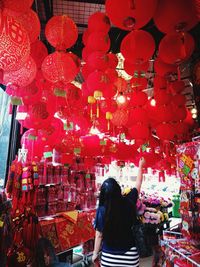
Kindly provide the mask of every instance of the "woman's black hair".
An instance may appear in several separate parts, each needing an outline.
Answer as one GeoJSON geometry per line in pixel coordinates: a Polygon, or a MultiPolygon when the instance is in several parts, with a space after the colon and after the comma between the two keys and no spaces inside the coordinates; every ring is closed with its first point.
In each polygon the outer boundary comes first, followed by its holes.
{"type": "MultiPolygon", "coordinates": [[[[124,229],[127,229],[127,220],[131,227],[131,217],[128,221],[123,215],[124,203],[124,198],[121,193],[121,189],[120,186],[114,178],[107,178],[103,183],[101,187],[99,199],[99,206],[104,206],[105,208],[105,222],[103,230],[103,237],[107,244],[111,246],[117,246],[119,242],[121,243],[126,242],[125,238],[124,229]]],[[[134,213],[134,209],[130,212],[134,213]]],[[[134,216],[130,213],[130,217],[134,216]]]]}

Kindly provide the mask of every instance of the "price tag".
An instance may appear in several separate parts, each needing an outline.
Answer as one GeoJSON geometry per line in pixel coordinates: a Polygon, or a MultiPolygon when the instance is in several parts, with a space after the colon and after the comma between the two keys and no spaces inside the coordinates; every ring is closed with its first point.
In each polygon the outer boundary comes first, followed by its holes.
{"type": "Polygon", "coordinates": [[[27,113],[25,112],[17,112],[16,117],[17,120],[25,120],[27,116],[27,113]]]}
{"type": "Polygon", "coordinates": [[[44,152],[43,154],[44,158],[51,158],[53,154],[52,155],[52,151],[47,151],[49,152],[44,152]]]}

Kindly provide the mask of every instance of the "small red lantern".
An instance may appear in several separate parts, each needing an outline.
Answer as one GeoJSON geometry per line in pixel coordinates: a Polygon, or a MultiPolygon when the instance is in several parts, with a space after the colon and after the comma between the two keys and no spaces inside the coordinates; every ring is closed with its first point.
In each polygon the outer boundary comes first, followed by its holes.
{"type": "Polygon", "coordinates": [[[132,94],[131,92],[130,99],[130,106],[142,106],[146,104],[148,100],[148,97],[146,93],[142,92],[133,92],[132,94]]]}
{"type": "Polygon", "coordinates": [[[49,81],[53,83],[60,82],[64,84],[66,84],[72,81],[78,73],[79,69],[76,64],[72,58],[69,54],[70,53],[58,52],[57,51],[53,53],[48,55],[44,60],[41,67],[44,77],[49,81]]]}
{"type": "Polygon", "coordinates": [[[167,77],[169,76],[177,73],[177,66],[172,64],[168,64],[164,62],[159,58],[157,58],[154,62],[154,66],[156,74],[162,77],[167,77]]]}
{"type": "Polygon", "coordinates": [[[13,71],[17,70],[23,66],[27,60],[29,56],[30,52],[30,43],[29,38],[27,33],[20,23],[12,17],[7,16],[2,12],[1,11],[0,18],[0,41],[1,39],[0,46],[0,69],[2,69],[5,71],[13,71]]]}
{"type": "Polygon", "coordinates": [[[16,4],[16,1],[14,0],[3,0],[3,7],[11,10],[18,13],[23,13],[27,12],[32,5],[33,1],[34,0],[18,0],[16,4]]]}
{"type": "Polygon", "coordinates": [[[172,96],[166,91],[168,90],[162,89],[158,90],[157,90],[154,97],[155,97],[156,103],[156,105],[165,105],[169,104],[172,98],[172,96]]]}
{"type": "Polygon", "coordinates": [[[104,13],[100,12],[96,12],[89,16],[88,21],[88,28],[90,32],[97,32],[101,31],[107,33],[110,29],[110,21],[109,19],[104,13]]]}
{"type": "Polygon", "coordinates": [[[91,73],[95,70],[93,70],[86,64],[84,64],[81,69],[82,77],[83,75],[84,80],[87,80],[88,77],[90,73],[91,73]]]}
{"type": "Polygon", "coordinates": [[[171,124],[166,124],[166,123],[164,124],[160,124],[156,127],[156,131],[157,135],[160,139],[164,141],[167,140],[173,140],[175,135],[175,132],[171,124]]]}
{"type": "Polygon", "coordinates": [[[42,41],[38,40],[35,41],[35,42],[31,44],[31,49],[30,54],[35,61],[37,66],[37,68],[41,68],[42,63],[45,58],[48,54],[48,51],[46,47],[42,41]]]}
{"type": "Polygon", "coordinates": [[[138,29],[144,26],[153,16],[156,9],[157,4],[157,0],[137,0],[133,1],[127,0],[121,1],[111,0],[107,0],[105,6],[106,12],[112,23],[116,26],[121,29],[130,31],[134,29],[138,29]]]}
{"type": "Polygon", "coordinates": [[[87,156],[96,156],[100,154],[101,154],[100,139],[97,135],[89,135],[87,136],[82,136],[80,137],[80,141],[82,145],[82,149],[81,154],[87,156]]]}
{"type": "Polygon", "coordinates": [[[120,77],[118,77],[116,82],[115,83],[116,86],[119,93],[122,93],[126,91],[127,89],[127,82],[124,78],[120,77]]]}
{"type": "Polygon", "coordinates": [[[133,125],[134,124],[135,124],[139,122],[144,123],[148,124],[146,123],[148,123],[148,118],[146,110],[140,107],[139,107],[132,109],[129,113],[129,119],[133,125]]]}
{"type": "Polygon", "coordinates": [[[95,51],[90,54],[89,54],[87,58],[86,63],[91,71],[97,70],[101,70],[103,71],[107,69],[108,67],[109,60],[107,55],[103,52],[99,51],[95,51]]]}
{"type": "Polygon", "coordinates": [[[149,127],[147,125],[143,124],[137,124],[133,125],[129,130],[129,133],[132,138],[138,140],[144,140],[148,139],[150,133],[149,131],[149,127]]]}
{"type": "Polygon", "coordinates": [[[129,116],[127,110],[121,109],[118,110],[113,113],[112,112],[112,117],[111,121],[113,124],[114,125],[118,127],[121,127],[126,125],[128,121],[129,116]]]}
{"type": "Polygon", "coordinates": [[[90,74],[89,75],[86,82],[87,82],[87,86],[89,90],[89,91],[93,91],[93,92],[97,90],[100,91],[105,90],[103,89],[107,89],[106,88],[109,83],[109,79],[108,77],[104,72],[100,71],[95,71],[90,74]]]}
{"type": "Polygon", "coordinates": [[[105,99],[111,98],[115,96],[117,92],[117,88],[114,84],[110,83],[104,88],[103,87],[102,94],[103,92],[103,97],[107,98],[105,99]]]}
{"type": "Polygon", "coordinates": [[[155,42],[151,34],[147,32],[142,30],[137,30],[139,31],[133,31],[127,34],[123,40],[122,41],[120,48],[120,50],[125,59],[131,59],[132,62],[139,64],[143,63],[149,60],[152,56],[154,52],[155,48],[155,42]],[[144,43],[148,44],[148,46],[144,46],[144,43]]]}
{"type": "Polygon", "coordinates": [[[47,39],[50,44],[58,50],[64,50],[74,45],[78,37],[78,30],[76,25],[74,21],[69,17],[65,15],[62,15],[58,16],[53,16],[47,23],[45,29],[45,34],[47,39]]]}
{"type": "Polygon", "coordinates": [[[188,127],[187,123],[183,122],[176,122],[175,126],[174,126],[176,130],[176,135],[180,136],[179,137],[184,135],[187,134],[187,133],[189,129],[189,125],[188,127]]]}
{"type": "Polygon", "coordinates": [[[118,77],[118,73],[115,69],[109,68],[108,67],[105,71],[105,74],[108,76],[110,83],[115,83],[117,81],[118,77]]]}
{"type": "Polygon", "coordinates": [[[82,58],[85,62],[86,61],[88,57],[93,51],[92,49],[87,46],[85,46],[82,50],[82,58]]]}
{"type": "Polygon", "coordinates": [[[175,104],[177,106],[185,106],[186,102],[186,97],[185,96],[181,94],[176,94],[178,95],[174,95],[172,99],[173,104],[175,104]]]}
{"type": "Polygon", "coordinates": [[[168,122],[172,121],[174,117],[173,110],[171,105],[164,105],[162,106],[156,106],[155,113],[155,120],[161,123],[164,122],[168,122]]]}
{"type": "Polygon", "coordinates": [[[132,77],[130,81],[129,80],[131,88],[136,91],[139,91],[137,90],[141,91],[147,88],[148,81],[145,77],[141,77],[139,74],[139,77],[132,77]]]}
{"type": "Polygon", "coordinates": [[[38,37],[40,33],[40,29],[41,27],[39,18],[36,12],[34,12],[31,8],[30,10],[25,13],[24,13],[17,17],[17,19],[21,24],[27,32],[29,36],[30,41],[31,43],[35,42],[38,37]]]}
{"type": "Polygon", "coordinates": [[[84,45],[86,45],[88,40],[88,38],[90,34],[90,32],[88,28],[84,30],[82,37],[82,41],[84,45]]]}
{"type": "Polygon", "coordinates": [[[169,87],[170,88],[172,93],[174,94],[178,94],[182,92],[185,88],[185,84],[184,81],[172,81],[174,82],[170,82],[169,87]]]}
{"type": "Polygon", "coordinates": [[[110,48],[110,44],[111,44],[110,40],[109,35],[103,32],[93,32],[89,35],[87,43],[87,47],[92,51],[101,51],[107,53],[110,48]]]}
{"type": "Polygon", "coordinates": [[[141,64],[133,63],[127,58],[124,60],[124,69],[128,75],[134,76],[134,74],[136,74],[140,75],[141,72],[145,72],[147,71],[149,67],[149,63],[148,61],[141,64]]]}
{"type": "Polygon", "coordinates": [[[116,54],[114,54],[110,52],[110,53],[107,54],[109,60],[108,61],[109,67],[115,69],[116,69],[116,68],[118,64],[118,56],[117,58],[116,54]]]}
{"type": "Polygon", "coordinates": [[[102,100],[100,103],[100,108],[103,113],[110,112],[112,113],[116,111],[117,109],[117,104],[115,100],[111,99],[105,99],[107,100],[102,100]]]}
{"type": "Polygon", "coordinates": [[[167,87],[167,82],[166,78],[156,75],[154,79],[154,90],[156,91],[160,89],[166,89],[167,87]]]}
{"type": "Polygon", "coordinates": [[[195,45],[194,40],[191,34],[190,34],[186,32],[182,33],[168,34],[164,36],[159,45],[159,56],[165,63],[172,64],[179,64],[185,60],[187,60],[192,54],[194,50],[195,45]]]}
{"type": "Polygon", "coordinates": [[[195,9],[194,9],[192,1],[188,0],[163,0],[159,2],[159,3],[154,16],[154,20],[155,24],[159,30],[165,33],[174,33],[180,31],[188,31],[194,27],[198,22],[198,19],[195,13],[195,9]]]}
{"type": "Polygon", "coordinates": [[[173,112],[174,110],[174,115],[173,119],[174,121],[178,121],[186,119],[187,115],[187,111],[185,106],[181,106],[177,107],[178,106],[174,107],[173,112]]]}
{"type": "Polygon", "coordinates": [[[15,71],[8,72],[4,72],[3,83],[6,85],[10,83],[13,84],[23,87],[27,86],[28,85],[33,81],[36,76],[37,69],[36,64],[30,55],[27,61],[24,65],[24,66],[19,69],[15,71]]]}

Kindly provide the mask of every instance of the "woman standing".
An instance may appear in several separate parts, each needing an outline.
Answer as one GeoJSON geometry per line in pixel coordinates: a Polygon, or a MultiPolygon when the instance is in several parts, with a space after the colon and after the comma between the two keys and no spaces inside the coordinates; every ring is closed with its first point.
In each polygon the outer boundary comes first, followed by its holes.
{"type": "Polygon", "coordinates": [[[139,195],[143,177],[142,172],[143,167],[145,162],[144,158],[140,158],[138,173],[135,186],[125,197],[121,193],[121,189],[119,185],[114,178],[110,178],[106,179],[103,183],[101,187],[100,195],[99,200],[99,206],[97,210],[95,222],[96,235],[95,236],[95,242],[92,260],[95,263],[98,259],[100,250],[102,250],[101,261],[101,267],[118,267],[116,266],[124,267],[122,266],[139,267],[139,257],[132,235],[131,227],[136,220],[136,204],[138,196],[139,195]]]}

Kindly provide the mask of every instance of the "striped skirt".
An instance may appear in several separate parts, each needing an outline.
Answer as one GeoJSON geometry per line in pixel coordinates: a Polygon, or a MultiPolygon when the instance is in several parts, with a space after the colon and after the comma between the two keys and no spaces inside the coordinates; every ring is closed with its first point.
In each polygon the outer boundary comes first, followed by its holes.
{"type": "Polygon", "coordinates": [[[102,252],[101,259],[101,267],[139,267],[139,256],[136,247],[132,247],[131,249],[123,253],[119,253],[115,254],[114,253],[102,252]]]}

